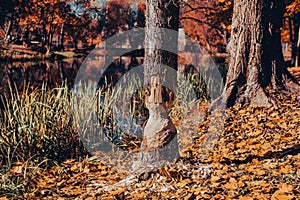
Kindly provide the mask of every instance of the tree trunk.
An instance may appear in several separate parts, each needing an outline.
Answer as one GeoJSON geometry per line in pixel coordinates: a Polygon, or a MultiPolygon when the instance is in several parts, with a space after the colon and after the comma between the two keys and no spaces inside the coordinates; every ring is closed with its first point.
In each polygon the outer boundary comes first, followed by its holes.
{"type": "Polygon", "coordinates": [[[145,44],[144,81],[146,84],[150,83],[148,90],[150,95],[146,97],[146,106],[149,110],[149,118],[144,129],[144,136],[139,157],[138,165],[133,166],[134,168],[146,165],[160,165],[165,161],[172,161],[178,157],[177,130],[167,114],[165,102],[166,98],[168,95],[162,85],[165,80],[176,80],[176,76],[170,77],[171,75],[161,71],[161,65],[164,64],[170,67],[177,69],[177,55],[162,51],[164,45],[169,41],[172,41],[176,44],[167,44],[172,45],[177,49],[177,37],[175,42],[166,36],[161,28],[169,28],[178,31],[179,21],[179,5],[177,0],[147,0],[146,5],[146,21],[145,44]]]}
{"type": "Polygon", "coordinates": [[[290,32],[292,36],[291,39],[292,54],[292,58],[291,65],[296,66],[296,64],[297,54],[299,58],[299,48],[297,48],[297,44],[300,38],[299,39],[300,24],[299,19],[300,21],[300,13],[296,13],[298,14],[294,14],[292,18],[293,24],[294,25],[293,27],[294,31],[292,31],[292,25],[290,31],[290,32]]]}
{"type": "Polygon", "coordinates": [[[300,25],[298,28],[298,36],[296,48],[295,61],[295,67],[299,66],[299,62],[300,50],[300,25]]]}
{"type": "Polygon", "coordinates": [[[283,0],[256,0],[250,1],[236,0],[234,3],[234,10],[233,14],[231,38],[228,47],[231,58],[225,86],[223,93],[220,98],[213,102],[211,109],[213,110],[219,107],[229,107],[236,104],[241,105],[246,105],[269,106],[276,105],[274,100],[269,97],[265,88],[270,85],[279,90],[290,88],[288,83],[296,84],[292,77],[287,70],[284,63],[280,39],[280,29],[282,22],[285,5],[283,0]]]}
{"type": "Polygon", "coordinates": [[[64,31],[65,33],[64,28],[64,22],[61,27],[59,39],[59,51],[64,51],[64,31]]]}
{"type": "Polygon", "coordinates": [[[3,27],[5,27],[4,32],[5,32],[4,39],[4,43],[8,43],[9,42],[8,39],[9,34],[11,29],[12,19],[9,19],[6,26],[3,27]]]}

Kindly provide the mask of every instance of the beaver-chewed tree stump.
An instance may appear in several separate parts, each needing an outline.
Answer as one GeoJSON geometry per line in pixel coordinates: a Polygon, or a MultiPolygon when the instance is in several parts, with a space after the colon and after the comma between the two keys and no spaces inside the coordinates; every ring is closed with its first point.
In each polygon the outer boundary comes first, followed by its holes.
{"type": "Polygon", "coordinates": [[[150,95],[145,99],[147,107],[149,111],[149,118],[144,129],[143,141],[141,145],[141,151],[138,157],[138,162],[134,163],[133,168],[136,168],[149,165],[154,166],[160,166],[166,162],[171,162],[175,160],[179,155],[178,150],[177,131],[172,121],[168,115],[166,109],[165,104],[162,97],[162,87],[159,76],[152,76],[150,83],[150,95]]]}

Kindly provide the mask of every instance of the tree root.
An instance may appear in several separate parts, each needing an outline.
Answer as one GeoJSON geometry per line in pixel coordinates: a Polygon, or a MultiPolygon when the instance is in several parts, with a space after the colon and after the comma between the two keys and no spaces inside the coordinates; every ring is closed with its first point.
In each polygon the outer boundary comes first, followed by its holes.
{"type": "Polygon", "coordinates": [[[300,84],[296,83],[292,81],[287,81],[285,87],[286,87],[286,91],[289,93],[300,95],[300,84]]]}
{"type": "Polygon", "coordinates": [[[244,106],[251,105],[263,107],[277,107],[277,104],[275,100],[267,93],[265,89],[260,86],[255,87],[251,86],[248,86],[246,90],[242,93],[237,95],[233,93],[233,90],[224,91],[222,95],[217,99],[213,101],[210,107],[210,111],[213,111],[222,109],[230,107],[231,105],[235,105],[244,106]]]}
{"type": "Polygon", "coordinates": [[[277,107],[277,104],[275,100],[268,94],[267,94],[266,90],[259,86],[258,89],[252,91],[250,90],[246,91],[245,94],[240,98],[244,98],[245,99],[243,105],[250,105],[262,107],[277,107]]]}
{"type": "MultiPolygon", "coordinates": [[[[76,198],[77,199],[85,199],[89,197],[93,197],[93,198],[97,199],[97,197],[102,195],[113,190],[120,190],[118,189],[126,190],[126,188],[134,188],[136,184],[142,181],[146,181],[151,178],[159,184],[163,176],[167,176],[163,174],[163,169],[160,173],[160,168],[156,167],[155,165],[151,166],[150,165],[140,170],[138,170],[129,175],[125,178],[121,180],[117,183],[112,185],[97,184],[89,185],[97,188],[93,190],[88,192],[87,192],[76,198]]],[[[198,176],[204,179],[212,172],[208,164],[203,164],[199,163],[199,165],[193,165],[189,163],[184,163],[181,159],[179,162],[173,163],[169,163],[165,168],[175,169],[185,174],[190,174],[190,176],[198,176]]]]}

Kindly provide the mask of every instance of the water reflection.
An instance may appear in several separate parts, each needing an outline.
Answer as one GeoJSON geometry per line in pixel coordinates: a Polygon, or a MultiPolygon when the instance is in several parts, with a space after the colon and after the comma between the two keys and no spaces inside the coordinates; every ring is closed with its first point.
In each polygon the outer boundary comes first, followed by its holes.
{"type": "Polygon", "coordinates": [[[28,85],[31,90],[35,88],[41,88],[44,82],[48,88],[60,87],[65,81],[68,87],[72,87],[73,82],[82,60],[62,61],[58,61],[56,60],[52,62],[47,61],[41,62],[20,62],[4,63],[0,63],[0,91],[2,94],[9,91],[9,84],[16,87],[18,91],[22,91],[24,87],[24,84],[28,85]]]}
{"type": "MultiPolygon", "coordinates": [[[[50,61],[32,62],[6,62],[0,63],[0,94],[9,94],[10,92],[9,85],[21,92],[25,86],[29,86],[29,92],[42,87],[45,82],[47,89],[61,87],[65,83],[69,89],[73,88],[75,79],[80,66],[84,60],[84,56],[70,60],[64,60],[54,59],[50,61]]],[[[86,61],[87,66],[85,73],[86,78],[90,78],[94,76],[99,77],[99,74],[93,73],[95,68],[99,69],[95,71],[101,72],[103,76],[99,80],[98,87],[102,87],[110,84],[114,85],[126,72],[143,63],[143,58],[141,57],[128,56],[120,57],[113,57],[112,62],[106,70],[104,60],[99,54],[91,59],[86,61]]],[[[179,62],[178,69],[184,73],[191,72],[191,65],[185,65],[179,62]]],[[[225,80],[227,67],[219,64],[218,68],[223,78],[223,83],[225,80]]],[[[192,73],[197,73],[197,69],[193,67],[192,73]]],[[[0,99],[0,108],[3,107],[0,99]]],[[[210,76],[214,75],[208,74],[210,76]]]]}
{"type": "MultiPolygon", "coordinates": [[[[48,89],[49,88],[61,87],[63,83],[66,83],[69,89],[73,88],[75,79],[80,66],[85,58],[78,58],[71,60],[59,60],[35,62],[8,62],[0,63],[0,94],[9,93],[9,84],[21,91],[24,89],[24,83],[31,90],[42,87],[43,83],[45,83],[48,89]]],[[[103,75],[99,81],[100,86],[106,81],[109,81],[104,84],[115,84],[124,73],[129,70],[133,67],[137,66],[142,63],[142,59],[132,58],[115,58],[113,62],[109,66],[106,70],[102,69],[103,75]]],[[[104,66],[103,59],[96,59],[85,62],[88,64],[86,73],[86,77],[95,76],[99,77],[99,74],[93,74],[93,68],[105,68],[100,66],[104,66]]]]}
{"type": "MultiPolygon", "coordinates": [[[[16,89],[20,92],[22,92],[25,86],[28,87],[29,93],[36,89],[42,88],[43,84],[47,87],[47,89],[59,87],[64,83],[70,88],[72,88],[78,70],[83,60],[81,59],[75,59],[71,61],[58,60],[39,62],[14,62],[0,63],[0,94],[10,96],[10,86],[14,89],[16,89]]],[[[0,109],[3,109],[3,103],[0,98],[0,109]]]]}

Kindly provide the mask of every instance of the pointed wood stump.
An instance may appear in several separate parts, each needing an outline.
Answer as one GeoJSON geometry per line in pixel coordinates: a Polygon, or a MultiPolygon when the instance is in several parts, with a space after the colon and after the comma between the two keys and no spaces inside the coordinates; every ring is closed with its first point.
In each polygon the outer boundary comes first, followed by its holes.
{"type": "Polygon", "coordinates": [[[150,96],[146,97],[146,106],[149,110],[149,118],[146,125],[144,129],[144,134],[143,141],[141,147],[141,151],[138,158],[138,162],[133,165],[133,168],[141,167],[144,165],[153,165],[157,166],[161,165],[165,162],[171,162],[179,156],[178,150],[177,131],[172,121],[167,114],[164,104],[162,96],[162,87],[159,76],[152,76],[150,84],[150,96]]]}

